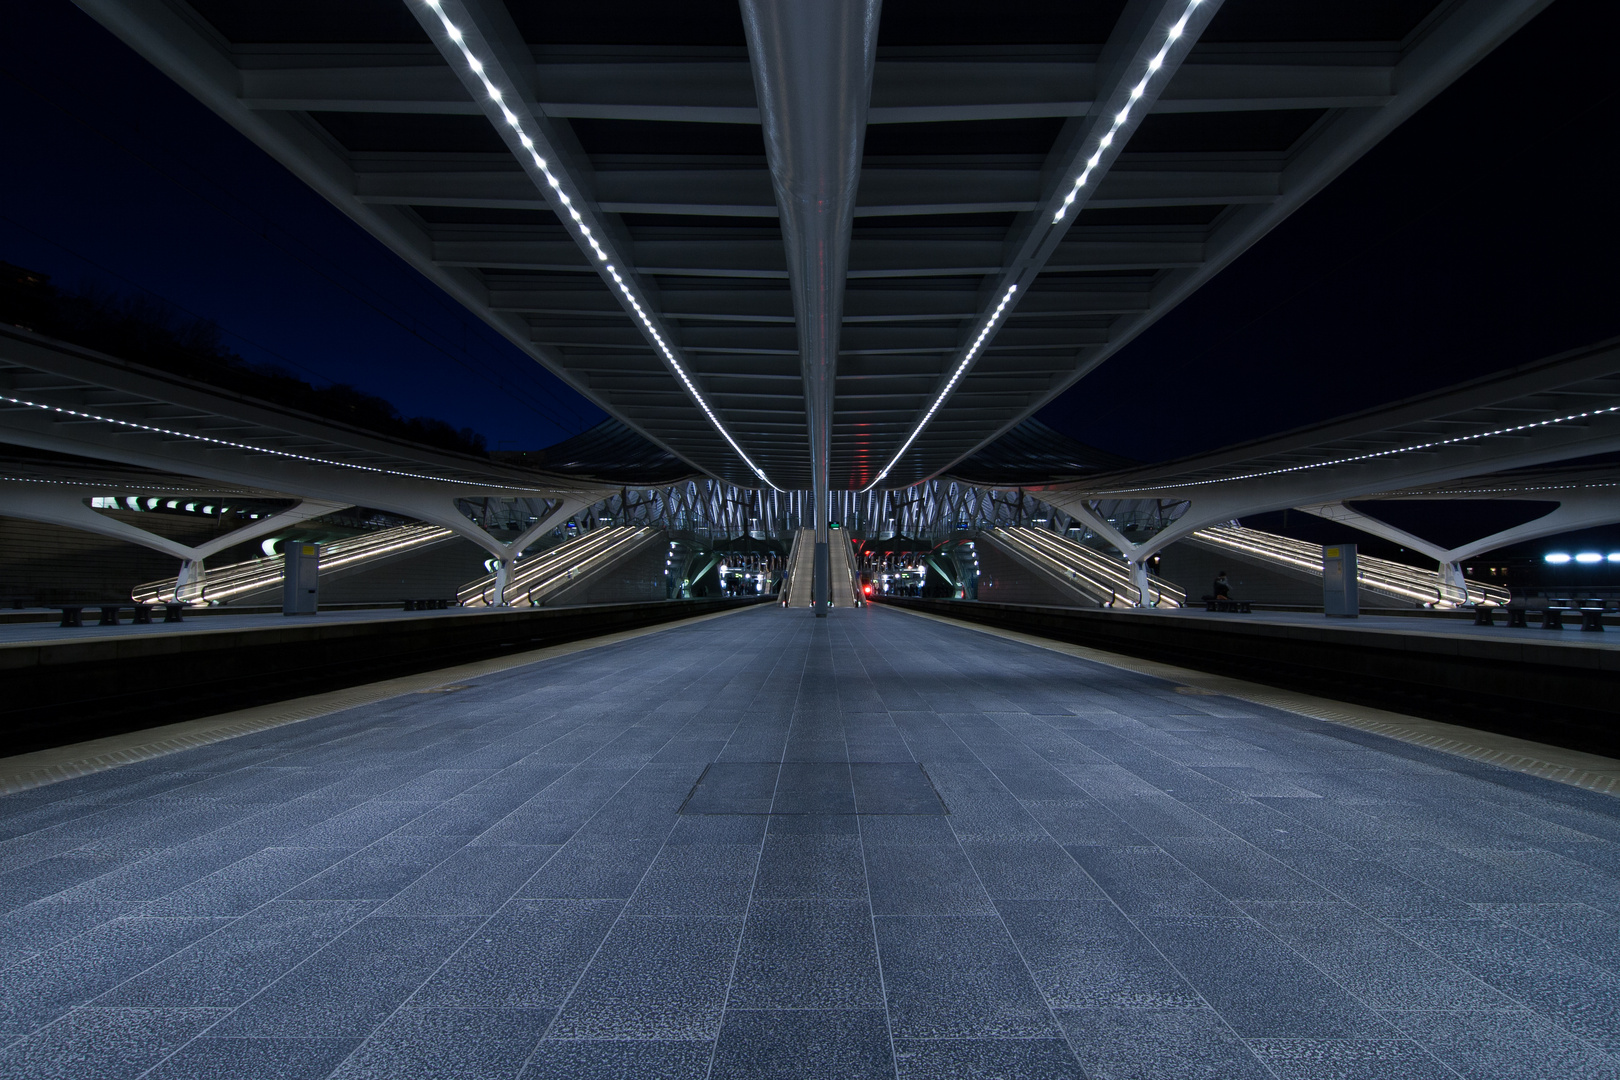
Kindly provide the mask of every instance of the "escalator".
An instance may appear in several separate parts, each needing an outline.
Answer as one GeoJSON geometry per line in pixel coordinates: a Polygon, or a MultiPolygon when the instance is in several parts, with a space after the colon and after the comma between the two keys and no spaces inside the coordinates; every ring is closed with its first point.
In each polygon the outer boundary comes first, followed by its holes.
{"type": "MultiPolygon", "coordinates": [[[[814,602],[814,563],[815,533],[813,529],[803,529],[796,534],[781,592],[781,602],[784,607],[812,608],[814,602]]],[[[829,561],[829,600],[832,607],[862,606],[865,601],[859,591],[859,576],[854,567],[852,546],[840,532],[835,532],[830,540],[829,561]]]]}
{"type": "MultiPolygon", "coordinates": [[[[1134,606],[1138,590],[1132,579],[1129,565],[1121,558],[1104,554],[1047,530],[1025,527],[992,529],[986,537],[1041,571],[1067,591],[1087,604],[1099,606],[1134,606]]],[[[1185,592],[1164,579],[1149,574],[1150,607],[1177,608],[1185,603],[1185,592]]]]}
{"type": "MultiPolygon", "coordinates": [[[[541,606],[552,601],[593,575],[612,567],[663,536],[658,530],[646,527],[615,527],[593,531],[554,547],[519,560],[511,568],[504,596],[509,607],[541,606]]],[[[490,573],[466,584],[458,592],[458,602],[467,607],[492,606],[496,574],[490,573]]]]}
{"type": "Polygon", "coordinates": [[[813,573],[814,529],[803,529],[796,533],[781,591],[781,602],[784,607],[810,607],[813,602],[813,573]]]}
{"type": "MultiPolygon", "coordinates": [[[[1466,590],[1442,583],[1437,572],[1370,556],[1357,557],[1359,588],[1408,603],[1450,607],[1468,603],[1505,605],[1510,597],[1507,588],[1467,579],[1466,590]]],[[[1255,564],[1294,575],[1321,578],[1323,573],[1322,546],[1240,526],[1218,526],[1191,533],[1188,541],[1255,564]]]]}
{"type": "MultiPolygon", "coordinates": [[[[426,524],[412,524],[360,535],[321,545],[319,576],[324,579],[331,575],[359,571],[385,559],[417,552],[452,539],[455,535],[450,529],[426,524]]],[[[240,602],[253,594],[278,589],[284,581],[284,562],[280,556],[266,556],[207,570],[199,594],[185,599],[192,603],[221,603],[240,602]]],[[[174,602],[178,578],[170,577],[136,586],[131,593],[134,602],[144,604],[174,602]]]]}
{"type": "Polygon", "coordinates": [[[829,597],[833,606],[864,606],[865,599],[861,592],[859,575],[854,562],[853,544],[840,533],[835,533],[831,540],[829,597]]]}

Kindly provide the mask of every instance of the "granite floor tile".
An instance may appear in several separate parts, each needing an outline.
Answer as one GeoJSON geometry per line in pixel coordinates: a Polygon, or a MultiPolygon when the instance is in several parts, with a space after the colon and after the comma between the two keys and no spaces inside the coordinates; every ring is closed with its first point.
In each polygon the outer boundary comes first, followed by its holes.
{"type": "Polygon", "coordinates": [[[148,916],[219,916],[244,914],[294,888],[352,854],[352,849],[343,848],[276,847],[263,849],[145,905],[142,913],[148,916]]]}
{"type": "Polygon", "coordinates": [[[632,1077],[638,1080],[706,1080],[715,1047],[713,1041],[623,1040],[568,1040],[547,1038],[539,1044],[518,1080],[624,1080],[632,1077]]]}
{"type": "Polygon", "coordinates": [[[820,618],[765,607],[483,677],[460,695],[410,695],[0,799],[0,1074],[276,1078],[346,1075],[701,1078],[734,1075],[1234,1078],[1616,1076],[1620,816],[1615,799],[1231,699],[1181,695],[1162,680],[874,607],[820,618]]]}
{"type": "Polygon", "coordinates": [[[774,819],[771,834],[767,837],[759,863],[753,890],[754,899],[864,899],[868,893],[860,837],[854,834],[778,834],[774,819]]]}
{"type": "Polygon", "coordinates": [[[504,846],[463,847],[408,886],[379,909],[379,915],[492,915],[509,899],[558,851],[558,847],[502,845],[504,846]]]}
{"type": "Polygon", "coordinates": [[[876,928],[892,1031],[897,1039],[1054,1037],[1056,1033],[1049,1009],[998,917],[878,917],[876,928]]]}
{"type": "Polygon", "coordinates": [[[1314,1039],[1272,1039],[1250,1040],[1249,1045],[1254,1054],[1281,1080],[1452,1080],[1457,1075],[1411,1039],[1330,1040],[1314,1039]]]}
{"type": "Polygon", "coordinates": [[[364,1038],[415,991],[452,955],[485,920],[475,917],[437,917],[371,918],[363,920],[232,1012],[211,1035],[316,1038],[364,1038]]]}
{"type": "Polygon", "coordinates": [[[1620,974],[1620,916],[1578,903],[1561,904],[1483,904],[1474,906],[1480,913],[1518,928],[1533,937],[1562,947],[1578,957],[1620,974]]]}
{"type": "Polygon", "coordinates": [[[1620,976],[1556,946],[1489,919],[1393,920],[1394,928],[1497,990],[1588,1041],[1607,1050],[1620,1051],[1620,976]]]}
{"type": "Polygon", "coordinates": [[[464,840],[454,837],[387,837],[369,845],[303,882],[284,895],[284,899],[305,900],[388,900],[401,892],[463,846],[464,840]]]}
{"type": "Polygon", "coordinates": [[[1028,841],[965,841],[962,846],[987,893],[994,901],[1011,900],[1072,900],[1101,898],[1104,894],[1100,888],[1059,844],[1049,839],[1028,841]]]}
{"type": "Polygon", "coordinates": [[[508,1080],[522,1069],[555,1011],[508,1008],[404,1008],[389,1018],[332,1074],[332,1080],[395,1080],[406,1076],[414,1080],[508,1080]]]}
{"type": "Polygon", "coordinates": [[[882,994],[870,909],[863,901],[825,900],[756,900],[750,907],[727,1006],[736,1009],[839,1009],[882,1007],[882,994]]]}
{"type": "Polygon", "coordinates": [[[1179,862],[1212,886],[1227,899],[1235,901],[1304,901],[1333,899],[1328,893],[1265,852],[1241,839],[1167,838],[1160,845],[1179,862]]]}
{"type": "Polygon", "coordinates": [[[1022,1038],[1018,1039],[895,1039],[895,1056],[899,1080],[1090,1080],[1063,1039],[1022,1038]]]}
{"type": "Polygon", "coordinates": [[[1112,1008],[1064,1009],[1056,1013],[1073,1049],[1089,1075],[1100,1080],[1275,1080],[1273,1075],[1212,1009],[1112,1008]]]}
{"type": "Polygon", "coordinates": [[[894,1059],[887,1025],[881,1009],[829,1009],[750,1011],[729,1008],[716,1045],[711,1080],[873,1080],[894,1076],[894,1059]]]}
{"type": "Polygon", "coordinates": [[[1247,1038],[1353,1038],[1389,1036],[1387,1024],[1317,968],[1258,925],[1246,919],[1149,917],[1138,920],[1142,930],[1238,1035],[1247,1038]]]}
{"type": "Polygon", "coordinates": [[[514,900],[480,928],[411,999],[412,1006],[542,1009],[561,1005],[604,940],[624,905],[616,900],[514,900]]]}
{"type": "Polygon", "coordinates": [[[145,1080],[324,1080],[358,1045],[357,1039],[221,1038],[203,1036],[188,1043],[146,1075],[145,1080]]]}
{"type": "Polygon", "coordinates": [[[371,902],[317,902],[274,902],[224,926],[96,999],[94,1005],[132,1007],[236,1007],[365,917],[374,906],[371,902]]]}
{"type": "Polygon", "coordinates": [[[1131,916],[1236,916],[1240,913],[1237,908],[1210,885],[1167,853],[1155,847],[1116,848],[1099,846],[1071,845],[1068,850],[1075,860],[1121,909],[1131,916]]]}
{"type": "Polygon", "coordinates": [[[0,1077],[39,1080],[134,1080],[214,1023],[224,1011],[209,1009],[134,1008],[90,1008],[74,1010],[53,1024],[0,1050],[0,1077]]]}
{"type": "Polygon", "coordinates": [[[109,901],[90,896],[52,896],[0,916],[0,970],[57,945],[81,933],[111,920],[139,906],[128,902],[109,901]]]}
{"type": "Polygon", "coordinates": [[[1151,942],[1108,900],[1071,901],[1000,901],[996,907],[1046,999],[1057,1008],[1121,1007],[1194,1008],[1204,1005],[1202,997],[1184,980],[1151,942]]]}
{"type": "Polygon", "coordinates": [[[1495,1008],[1512,1006],[1510,1000],[1471,974],[1373,918],[1343,903],[1245,903],[1245,910],[1282,941],[1367,1005],[1386,1010],[1495,1008]]]}
{"type": "Polygon", "coordinates": [[[0,972],[0,1033],[27,1034],[96,997],[227,924],[225,919],[156,919],[116,918],[0,972]]]}
{"type": "Polygon", "coordinates": [[[1542,1017],[1524,1011],[1455,1011],[1423,1011],[1386,1014],[1391,1023],[1464,1080],[1541,1080],[1555,1076],[1562,1080],[1615,1080],[1620,1077],[1620,1060],[1582,1041],[1542,1017]]]}
{"type": "Polygon", "coordinates": [[[666,845],[629,901],[626,914],[642,916],[677,917],[712,916],[741,917],[746,910],[760,851],[758,844],[692,844],[688,845],[666,845]]]}
{"type": "Polygon", "coordinates": [[[619,920],[564,1005],[549,1035],[561,1039],[647,1039],[676,1041],[711,1040],[716,1037],[742,925],[742,918],[626,918],[619,920]]]}
{"type": "Polygon", "coordinates": [[[955,841],[948,844],[916,844],[898,845],[866,843],[864,851],[872,908],[876,915],[979,915],[992,913],[994,908],[971,863],[955,841]]]}
{"type": "Polygon", "coordinates": [[[533,898],[579,898],[628,899],[641,882],[665,840],[661,836],[656,838],[620,840],[576,837],[561,848],[518,889],[518,895],[533,898]]]}

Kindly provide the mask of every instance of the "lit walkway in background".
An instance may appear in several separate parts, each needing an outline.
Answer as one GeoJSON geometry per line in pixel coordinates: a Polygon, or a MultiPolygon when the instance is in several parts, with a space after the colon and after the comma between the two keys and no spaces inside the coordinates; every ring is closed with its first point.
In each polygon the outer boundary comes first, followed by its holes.
{"type": "Polygon", "coordinates": [[[462,689],[416,694],[0,799],[0,1077],[444,1078],[739,1077],[1477,1078],[1620,1077],[1620,801],[1228,698],[1178,693],[1174,684],[893,611],[757,609],[485,677],[462,689]]]}

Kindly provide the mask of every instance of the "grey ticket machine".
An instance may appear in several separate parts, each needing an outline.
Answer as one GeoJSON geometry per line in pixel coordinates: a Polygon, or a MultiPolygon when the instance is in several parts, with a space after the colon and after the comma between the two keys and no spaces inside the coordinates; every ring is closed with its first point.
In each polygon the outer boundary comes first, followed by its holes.
{"type": "Polygon", "coordinates": [[[319,544],[289,542],[284,547],[284,615],[313,614],[317,612],[318,592],[319,544]]]}
{"type": "Polygon", "coordinates": [[[1326,616],[1355,618],[1359,616],[1359,603],[1357,561],[1357,547],[1353,544],[1342,544],[1323,547],[1324,608],[1326,616]]]}

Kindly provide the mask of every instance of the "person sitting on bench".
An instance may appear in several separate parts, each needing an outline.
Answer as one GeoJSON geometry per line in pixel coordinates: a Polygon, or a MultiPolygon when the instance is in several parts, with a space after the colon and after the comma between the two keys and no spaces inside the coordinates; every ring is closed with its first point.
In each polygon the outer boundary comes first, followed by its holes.
{"type": "Polygon", "coordinates": [[[1231,602],[1230,587],[1225,570],[1219,570],[1212,586],[1212,598],[1218,602],[1231,602]]]}

